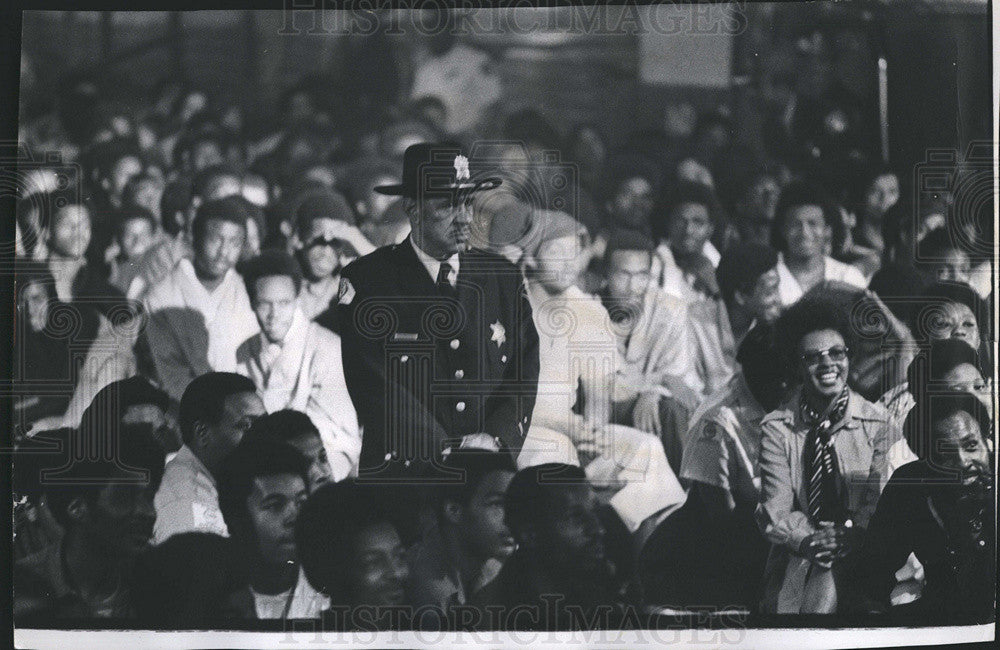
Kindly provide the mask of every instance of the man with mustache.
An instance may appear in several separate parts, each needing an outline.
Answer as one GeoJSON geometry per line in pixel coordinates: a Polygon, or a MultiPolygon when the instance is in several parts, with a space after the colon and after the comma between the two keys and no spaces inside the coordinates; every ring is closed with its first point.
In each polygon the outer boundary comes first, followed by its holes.
{"type": "Polygon", "coordinates": [[[495,580],[481,592],[475,601],[490,615],[485,626],[495,630],[536,629],[618,629],[624,620],[624,610],[616,591],[615,567],[608,558],[605,542],[606,531],[599,511],[600,503],[583,470],[576,466],[557,463],[547,463],[520,470],[511,481],[505,498],[505,520],[513,533],[518,546],[495,580]]]}
{"type": "Polygon", "coordinates": [[[898,620],[919,621],[923,626],[936,619],[950,624],[990,622],[995,608],[996,562],[993,462],[987,443],[992,424],[988,411],[974,395],[959,392],[934,395],[926,401],[927,409],[913,408],[904,425],[908,440],[920,459],[897,469],[882,494],[869,525],[867,536],[857,556],[854,572],[862,611],[889,615],[898,620]],[[895,582],[895,573],[911,551],[924,567],[925,581],[921,596],[910,604],[890,606],[889,594],[895,582]]]}
{"type": "Polygon", "coordinates": [[[149,545],[156,516],[153,500],[163,474],[164,452],[155,439],[149,425],[126,425],[110,437],[106,428],[86,420],[80,430],[64,429],[57,454],[39,471],[48,505],[65,532],[61,539],[46,548],[15,563],[13,575],[15,621],[18,625],[45,624],[55,619],[129,618],[134,615],[130,595],[133,562],[149,545]],[[94,449],[97,444],[116,453],[111,459],[89,457],[85,450],[94,449]]]}
{"type": "Polygon", "coordinates": [[[419,467],[435,464],[442,450],[457,439],[475,435],[481,445],[505,449],[515,458],[530,424],[538,376],[538,339],[519,269],[499,255],[469,248],[472,225],[471,193],[494,189],[501,180],[470,173],[469,161],[457,146],[421,143],[409,146],[404,154],[402,184],[375,187],[378,193],[404,197],[412,233],[402,244],[383,247],[353,262],[343,270],[339,302],[344,369],[347,386],[364,429],[359,474],[410,475],[419,467]]]}

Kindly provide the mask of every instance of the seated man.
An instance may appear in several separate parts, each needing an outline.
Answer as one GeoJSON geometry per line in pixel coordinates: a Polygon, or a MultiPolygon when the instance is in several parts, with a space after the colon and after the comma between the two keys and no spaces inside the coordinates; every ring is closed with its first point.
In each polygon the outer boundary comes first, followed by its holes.
{"type": "Polygon", "coordinates": [[[734,341],[740,341],[757,324],[773,324],[781,313],[782,305],[779,290],[780,281],[777,271],[778,253],[768,245],[755,243],[744,243],[727,250],[716,269],[716,276],[722,297],[725,302],[734,341]]]}
{"type": "Polygon", "coordinates": [[[920,458],[894,471],[879,500],[852,568],[861,608],[870,613],[889,614],[894,620],[921,624],[967,624],[991,622],[995,613],[996,568],[995,505],[993,466],[987,440],[993,423],[986,409],[975,396],[965,393],[944,393],[927,400],[927,408],[912,410],[904,426],[910,443],[920,458]],[[924,568],[925,580],[921,596],[914,602],[895,606],[891,595],[902,565],[911,552],[924,568]]]}
{"type": "Polygon", "coordinates": [[[301,571],[297,560],[294,530],[299,511],[307,496],[309,461],[291,446],[273,440],[258,439],[241,442],[224,463],[219,483],[219,502],[224,518],[249,581],[249,590],[245,613],[248,618],[267,619],[300,619],[317,618],[329,604],[328,599],[314,590],[301,571]]]}
{"type": "Polygon", "coordinates": [[[425,605],[437,607],[446,615],[448,606],[465,604],[497,575],[503,562],[514,550],[514,541],[504,521],[503,501],[507,486],[516,471],[507,454],[477,449],[459,448],[450,450],[443,463],[445,467],[462,470],[464,476],[461,482],[444,483],[429,487],[436,523],[410,551],[411,572],[407,589],[414,607],[425,605]]]}
{"type": "Polygon", "coordinates": [[[308,486],[310,493],[323,484],[332,480],[333,472],[319,431],[305,413],[286,409],[264,415],[256,419],[250,429],[245,435],[243,441],[247,443],[258,440],[268,440],[282,443],[292,446],[309,461],[308,478],[308,486]]]}
{"type": "Polygon", "coordinates": [[[87,451],[99,444],[106,444],[105,430],[86,425],[75,434],[67,437],[60,462],[53,462],[42,476],[45,496],[53,514],[65,531],[61,539],[46,548],[15,563],[13,575],[14,619],[17,625],[45,625],[56,619],[128,618],[133,615],[129,590],[132,561],[148,547],[156,515],[153,499],[163,475],[164,455],[146,426],[128,426],[114,443],[118,448],[114,461],[88,457],[87,451]]]}
{"type": "Polygon", "coordinates": [[[717,224],[722,220],[722,209],[711,187],[696,182],[681,182],[673,189],[671,202],[667,209],[666,238],[659,243],[653,263],[653,275],[655,282],[665,293],[686,303],[696,347],[698,373],[705,385],[704,393],[708,394],[725,384],[731,374],[734,362],[735,348],[726,314],[726,307],[721,298],[715,272],[721,256],[710,241],[717,224]]]}
{"type": "Polygon", "coordinates": [[[517,549],[507,561],[495,580],[482,591],[475,602],[489,613],[487,625],[490,629],[618,629],[623,619],[623,608],[616,595],[614,570],[605,553],[605,530],[599,514],[599,502],[583,470],[575,466],[551,463],[519,470],[509,485],[505,501],[505,518],[517,542],[517,549]],[[560,597],[552,612],[552,597],[560,597]]]}
{"type": "Polygon", "coordinates": [[[540,365],[538,393],[530,427],[517,462],[519,468],[551,462],[580,464],[595,484],[611,484],[613,495],[610,502],[630,532],[635,533],[643,522],[654,515],[662,517],[683,503],[685,497],[656,436],[619,424],[611,424],[612,389],[618,358],[617,342],[607,313],[599,303],[575,286],[580,245],[580,225],[565,213],[546,213],[535,242],[524,251],[529,301],[540,341],[540,365]]]}
{"type": "Polygon", "coordinates": [[[240,202],[232,197],[202,204],[198,209],[193,224],[194,260],[181,259],[171,273],[158,284],[152,287],[145,298],[149,319],[145,332],[160,383],[176,401],[192,379],[211,371],[230,372],[237,369],[236,349],[244,340],[260,331],[242,280],[234,268],[245,240],[247,215],[240,202]]]}
{"type": "Polygon", "coordinates": [[[306,413],[319,431],[335,480],[341,480],[356,471],[361,448],[361,434],[357,416],[346,386],[341,357],[341,342],[339,336],[307,319],[295,301],[302,280],[298,265],[284,252],[270,251],[250,261],[244,269],[246,285],[261,332],[246,339],[237,351],[238,370],[255,381],[267,411],[292,409],[306,413]]]}
{"type": "Polygon", "coordinates": [[[665,532],[652,539],[647,552],[660,557],[650,557],[651,569],[642,571],[645,576],[661,572],[659,590],[654,579],[645,582],[647,596],[662,604],[672,602],[677,605],[710,604],[755,607],[760,578],[763,573],[769,545],[759,532],[754,515],[759,498],[761,420],[780,403],[784,387],[782,375],[774,362],[776,355],[769,326],[758,325],[743,339],[737,359],[742,366],[725,387],[713,394],[694,414],[684,449],[680,477],[688,491],[688,532],[674,530],[683,537],[666,542],[670,534],[665,532]],[[665,549],[654,542],[658,537],[670,548],[665,549]],[[677,562],[662,560],[672,555],[677,558],[677,562]]]}
{"type": "Polygon", "coordinates": [[[605,254],[609,284],[601,297],[610,315],[620,359],[616,368],[612,421],[658,435],[661,439],[672,469],[679,472],[683,440],[689,415],[698,404],[704,385],[695,368],[695,346],[686,304],[667,295],[653,284],[651,275],[652,239],[630,231],[618,231],[610,237],[605,254]]]}
{"type": "Polygon", "coordinates": [[[154,532],[154,541],[158,544],[176,533],[199,531],[229,536],[218,502],[217,477],[223,461],[236,447],[255,419],[266,412],[251,379],[232,373],[209,373],[191,381],[181,398],[179,420],[183,445],[166,467],[162,484],[156,494],[157,523],[154,532]]]}
{"type": "Polygon", "coordinates": [[[403,605],[406,601],[405,586],[409,576],[408,559],[396,520],[396,513],[391,500],[395,491],[389,486],[357,484],[352,478],[339,483],[328,483],[311,495],[301,509],[295,533],[298,558],[311,586],[328,597],[336,606],[323,614],[324,629],[351,630],[363,625],[365,629],[386,629],[390,627],[385,608],[403,605]],[[353,619],[359,605],[370,608],[369,620],[353,619]]]}

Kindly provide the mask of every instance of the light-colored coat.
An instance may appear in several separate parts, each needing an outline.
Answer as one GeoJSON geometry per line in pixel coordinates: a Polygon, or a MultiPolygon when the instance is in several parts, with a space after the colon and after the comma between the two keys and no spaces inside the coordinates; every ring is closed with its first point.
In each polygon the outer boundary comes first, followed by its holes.
{"type": "Polygon", "coordinates": [[[260,331],[242,279],[235,270],[228,271],[221,284],[210,293],[196,277],[191,260],[181,259],[170,275],[150,290],[146,297],[146,305],[149,315],[146,334],[160,384],[174,400],[179,400],[189,382],[200,375],[213,371],[235,372],[237,368],[236,351],[240,343],[260,331]]]}
{"type": "Polygon", "coordinates": [[[361,433],[356,412],[347,389],[343,371],[340,337],[306,318],[297,307],[292,323],[276,357],[269,365],[261,358],[266,345],[263,335],[254,335],[246,339],[237,351],[238,366],[237,371],[253,380],[268,412],[291,408],[306,413],[318,428],[332,468],[335,480],[339,481],[356,472],[361,448],[361,433]]]}

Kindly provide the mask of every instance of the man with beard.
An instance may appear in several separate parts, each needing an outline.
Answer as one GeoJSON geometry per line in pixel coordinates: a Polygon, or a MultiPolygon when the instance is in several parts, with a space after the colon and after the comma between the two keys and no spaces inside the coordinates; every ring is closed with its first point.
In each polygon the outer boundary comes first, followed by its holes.
{"type": "Polygon", "coordinates": [[[133,615],[130,591],[132,562],[149,545],[156,516],[153,500],[163,474],[164,454],[147,425],[129,425],[109,439],[106,429],[85,422],[83,428],[63,441],[61,462],[53,462],[40,476],[48,505],[65,532],[61,539],[48,547],[15,563],[13,575],[15,621],[19,626],[34,621],[43,625],[55,619],[129,618],[133,615]],[[115,453],[114,459],[92,458],[85,451],[99,446],[115,453]]]}
{"type": "Polygon", "coordinates": [[[530,424],[538,373],[538,339],[519,269],[499,255],[468,248],[472,224],[471,193],[496,188],[500,179],[470,174],[469,161],[455,145],[422,143],[409,146],[404,155],[402,184],[376,187],[379,193],[404,196],[412,230],[408,239],[401,244],[384,247],[353,262],[343,270],[339,297],[344,368],[347,385],[364,429],[359,475],[379,473],[386,475],[412,474],[418,467],[435,464],[440,452],[458,438],[475,435],[490,447],[504,448],[515,458],[530,424]]]}
{"type": "Polygon", "coordinates": [[[614,568],[606,556],[605,541],[606,531],[599,512],[599,502],[581,467],[556,463],[548,463],[524,469],[517,473],[508,487],[505,503],[505,519],[519,545],[494,582],[485,589],[477,600],[489,614],[488,627],[495,630],[532,629],[617,629],[622,624],[624,611],[615,587],[614,568]]]}
{"type": "Polygon", "coordinates": [[[992,461],[987,443],[992,424],[987,410],[975,396],[963,392],[930,396],[927,409],[915,408],[908,416],[904,428],[920,459],[897,469],[882,494],[854,566],[861,609],[870,613],[886,613],[898,620],[955,624],[990,622],[995,608],[996,558],[992,461]],[[921,595],[915,602],[891,607],[890,592],[895,583],[895,573],[912,551],[924,567],[925,581],[921,595]]]}
{"type": "Polygon", "coordinates": [[[696,407],[703,385],[695,367],[694,339],[685,303],[667,295],[652,283],[653,242],[649,237],[634,231],[619,230],[611,234],[605,254],[608,282],[601,299],[610,314],[619,354],[615,379],[611,421],[659,435],[674,473],[679,473],[683,438],[690,413],[696,407]]]}

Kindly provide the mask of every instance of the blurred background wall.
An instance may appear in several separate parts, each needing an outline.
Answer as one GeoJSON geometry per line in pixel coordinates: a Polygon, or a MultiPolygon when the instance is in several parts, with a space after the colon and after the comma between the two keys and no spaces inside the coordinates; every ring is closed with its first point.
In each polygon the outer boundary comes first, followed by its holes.
{"type": "MultiPolygon", "coordinates": [[[[879,138],[878,58],[887,62],[889,157],[901,169],[921,159],[928,146],[964,149],[971,140],[991,137],[989,17],[985,0],[949,0],[934,3],[886,0],[877,2],[663,6],[490,10],[467,11],[459,38],[493,54],[510,108],[528,104],[549,113],[560,128],[584,121],[598,124],[612,140],[639,129],[662,127],[670,104],[687,103],[698,109],[721,108],[732,115],[740,139],[754,148],[767,147],[758,117],[769,92],[786,85],[850,105],[867,139],[879,138]]],[[[359,42],[369,42],[394,62],[399,72],[397,93],[406,91],[413,42],[434,25],[419,25],[412,15],[401,11],[358,15],[329,11],[73,12],[25,12],[23,36],[22,117],[27,118],[51,103],[72,74],[94,75],[125,102],[169,76],[180,76],[243,108],[249,125],[276,110],[283,91],[309,75],[327,79],[337,88],[351,88],[368,67],[358,65],[359,42]]]]}

